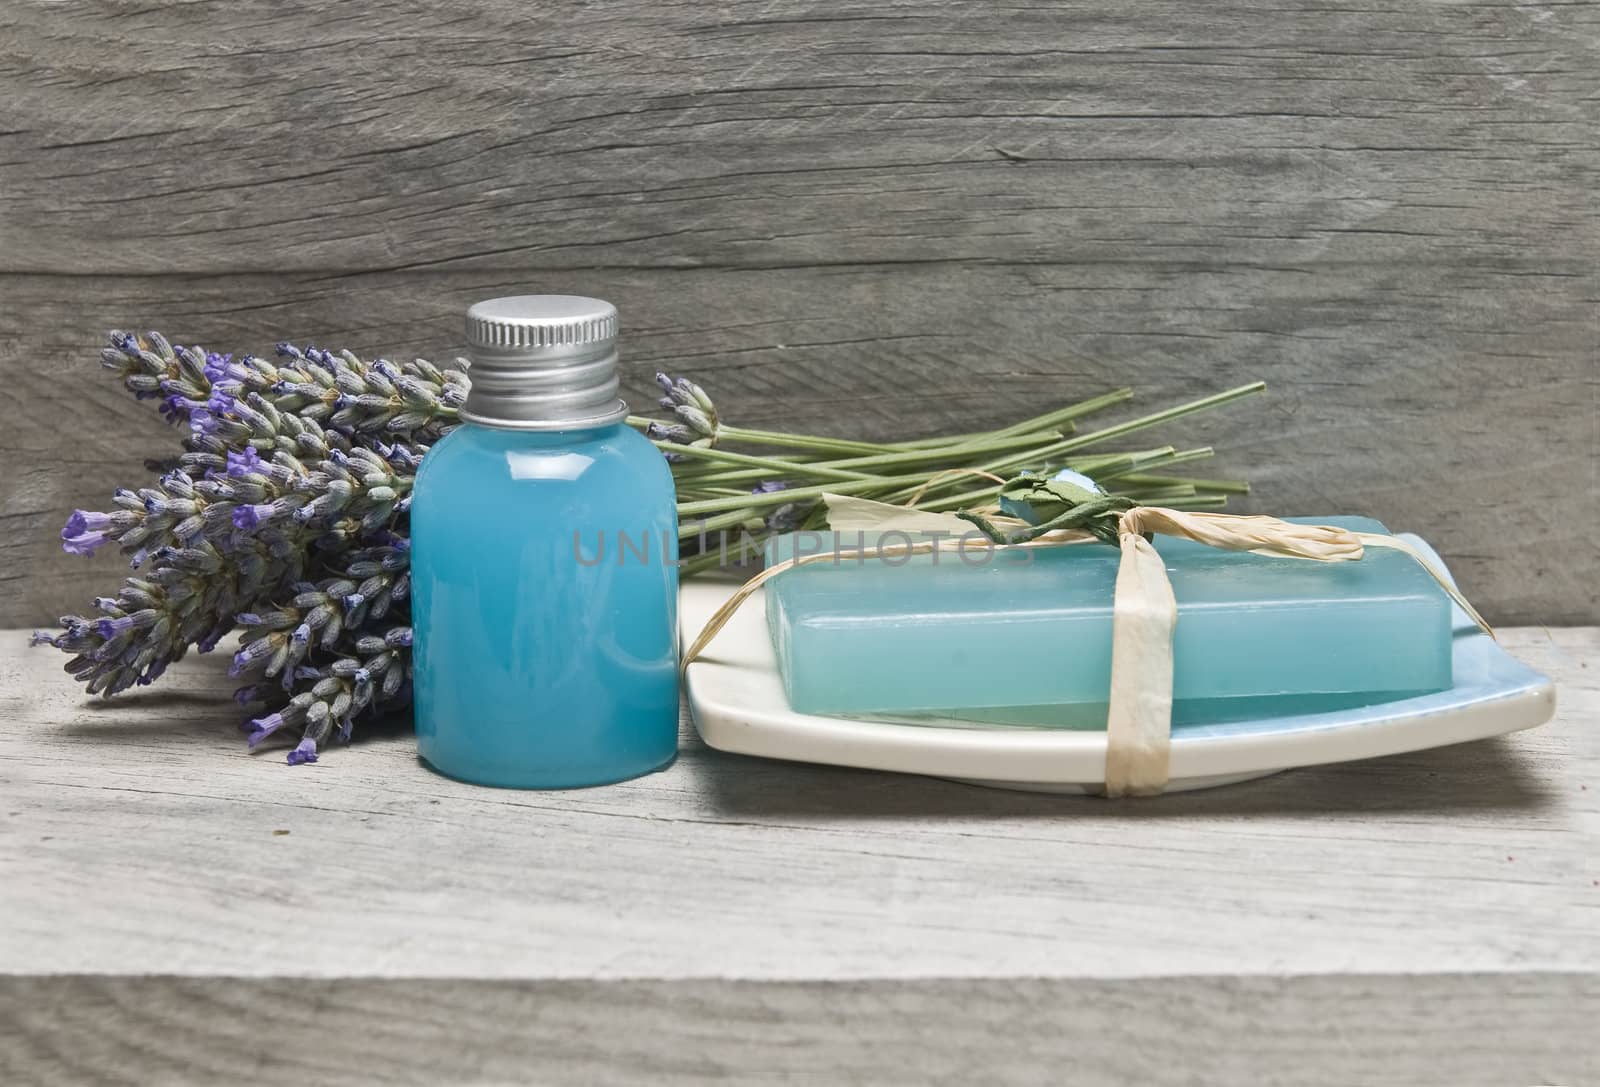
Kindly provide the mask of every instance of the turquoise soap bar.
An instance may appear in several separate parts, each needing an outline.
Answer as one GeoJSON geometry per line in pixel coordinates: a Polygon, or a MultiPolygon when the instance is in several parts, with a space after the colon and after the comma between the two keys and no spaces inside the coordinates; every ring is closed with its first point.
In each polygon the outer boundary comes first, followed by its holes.
{"type": "MultiPolygon", "coordinates": [[[[765,585],[770,630],[787,696],[796,711],[827,714],[914,714],[968,710],[1001,721],[1007,708],[1024,708],[1019,721],[1044,708],[1105,704],[1109,694],[1113,590],[1120,554],[1113,546],[1087,544],[1051,549],[971,553],[966,563],[952,553],[862,561],[850,556],[790,569],[765,585]]],[[[1418,562],[1401,552],[1370,548],[1359,562],[1327,563],[1223,551],[1185,540],[1156,537],[1180,610],[1174,641],[1174,716],[1209,717],[1228,704],[1263,706],[1293,702],[1304,709],[1411,696],[1451,686],[1451,602],[1418,562]]],[[[822,548],[813,532],[774,540],[768,560],[822,548]]],[[[1385,527],[1369,518],[1296,518],[1387,535],[1385,527]]]]}

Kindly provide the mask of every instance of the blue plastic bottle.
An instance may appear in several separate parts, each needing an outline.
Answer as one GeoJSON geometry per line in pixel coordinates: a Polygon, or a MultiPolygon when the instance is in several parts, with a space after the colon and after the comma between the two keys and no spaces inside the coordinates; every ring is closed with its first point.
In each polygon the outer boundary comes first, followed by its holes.
{"type": "Polygon", "coordinates": [[[417,736],[421,758],[443,774],[481,784],[525,788],[565,788],[613,782],[649,772],[672,761],[677,741],[675,497],[669,467],[648,440],[623,423],[627,408],[616,397],[616,309],[600,300],[560,296],[525,296],[478,303],[468,313],[473,385],[459,427],[430,449],[418,473],[411,514],[417,736]]]}

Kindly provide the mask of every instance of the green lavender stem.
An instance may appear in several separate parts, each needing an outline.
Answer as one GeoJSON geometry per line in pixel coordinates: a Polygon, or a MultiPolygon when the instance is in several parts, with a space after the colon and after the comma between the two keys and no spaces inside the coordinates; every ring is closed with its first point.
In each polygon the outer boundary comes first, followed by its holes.
{"type": "Polygon", "coordinates": [[[722,512],[738,508],[761,509],[779,506],[809,499],[815,499],[829,493],[859,495],[882,489],[903,486],[916,487],[927,480],[928,473],[921,474],[877,477],[862,480],[841,481],[835,484],[797,487],[771,493],[683,502],[679,502],[678,511],[680,519],[701,514],[722,512]]]}
{"type": "MultiPolygon", "coordinates": [[[[1030,455],[1001,457],[978,467],[999,476],[1041,460],[1062,457],[1068,453],[1174,420],[1190,414],[1226,404],[1265,389],[1265,382],[1257,382],[1144,416],[1085,435],[1069,438],[1035,451],[1030,455]]],[[[915,492],[914,486],[889,497],[887,501],[903,500],[915,492]]],[[[946,480],[932,485],[929,491],[946,489],[955,480],[946,480]]]]}
{"type": "Polygon", "coordinates": [[[894,445],[772,431],[758,430],[719,424],[717,428],[718,439],[757,445],[850,455],[870,455],[894,451],[894,445]]]}
{"type": "Polygon", "coordinates": [[[1158,487],[1185,484],[1190,485],[1197,491],[1225,494],[1243,495],[1250,493],[1250,485],[1244,481],[1181,477],[1154,474],[1130,473],[1117,478],[1123,488],[1142,486],[1158,487]]]}
{"type": "Polygon", "coordinates": [[[1115,406],[1132,398],[1132,388],[1123,388],[1030,418],[993,431],[981,432],[945,438],[917,439],[899,444],[908,448],[922,448],[970,438],[993,438],[1058,428],[1069,435],[1074,428],[1074,419],[1115,406]]]}
{"type": "MultiPolygon", "coordinates": [[[[1063,466],[1089,475],[1105,485],[1114,494],[1128,493],[1119,484],[1122,480],[1121,473],[1132,471],[1136,468],[1152,465],[1165,465],[1212,456],[1214,451],[1209,446],[1180,452],[1169,446],[1155,449],[1128,453],[1094,455],[1072,458],[1063,466]]],[[[992,502],[1000,489],[999,485],[991,484],[955,494],[936,497],[918,502],[918,508],[936,512],[951,510],[992,502]]],[[[1193,481],[1179,477],[1165,477],[1177,484],[1185,484],[1193,481]]],[[[957,483],[969,481],[971,477],[957,478],[957,483]]]]}
{"type": "Polygon", "coordinates": [[[790,461],[777,461],[756,455],[742,454],[717,448],[686,445],[665,441],[653,441],[654,445],[663,451],[686,457],[728,464],[747,465],[759,469],[758,477],[775,473],[805,475],[817,478],[841,480],[867,480],[875,478],[872,474],[831,467],[820,463],[798,463],[790,461]]]}
{"type": "MultiPolygon", "coordinates": [[[[754,445],[795,449],[839,455],[866,455],[893,451],[896,447],[891,444],[865,442],[819,436],[737,427],[719,423],[715,427],[716,440],[721,441],[743,442],[754,445]]],[[[628,416],[626,422],[637,429],[647,429],[657,421],[637,416],[628,416]]]]}
{"type": "Polygon", "coordinates": [[[724,450],[656,442],[658,448],[692,458],[755,466],[753,470],[729,473],[712,477],[690,476],[687,480],[691,485],[713,478],[718,484],[785,476],[808,476],[833,479],[878,478],[879,469],[942,462],[941,469],[962,466],[967,461],[995,452],[1016,450],[1020,447],[1044,449],[1059,441],[1059,434],[1030,432],[992,440],[982,440],[824,462],[777,461],[757,456],[730,453],[724,450]]]}
{"type": "Polygon", "coordinates": [[[1081,468],[1102,482],[1119,481],[1130,473],[1136,473],[1153,468],[1164,468],[1214,456],[1214,450],[1209,446],[1180,451],[1169,448],[1162,451],[1152,451],[1152,455],[1143,455],[1132,458],[1127,464],[1106,466],[1097,473],[1081,468]]]}
{"type": "MultiPolygon", "coordinates": [[[[1084,435],[1065,439],[1043,453],[1047,456],[1057,456],[1178,419],[1191,414],[1223,405],[1265,389],[1265,382],[1257,382],[1170,408],[1084,435]]],[[[998,472],[1008,470],[1018,463],[1013,457],[991,463],[990,470],[998,472]]]]}

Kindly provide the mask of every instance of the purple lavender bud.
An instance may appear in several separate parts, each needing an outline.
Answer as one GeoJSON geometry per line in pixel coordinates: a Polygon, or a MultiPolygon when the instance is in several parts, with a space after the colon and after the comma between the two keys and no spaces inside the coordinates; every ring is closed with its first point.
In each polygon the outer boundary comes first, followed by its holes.
{"type": "Polygon", "coordinates": [[[680,406],[675,409],[677,416],[697,433],[709,437],[715,437],[717,428],[714,421],[703,411],[693,404],[680,406]]]}
{"type": "Polygon", "coordinates": [[[174,394],[165,396],[158,406],[158,414],[170,425],[174,425],[183,420],[187,414],[189,403],[186,398],[174,394]]]}
{"type": "Polygon", "coordinates": [[[274,515],[275,508],[271,503],[264,504],[248,504],[239,506],[233,511],[232,520],[235,527],[241,530],[248,531],[255,529],[274,515]]]}
{"type": "Polygon", "coordinates": [[[291,636],[293,641],[298,645],[306,645],[309,641],[311,637],[311,628],[307,623],[302,623],[295,628],[291,636]]]}
{"type": "Polygon", "coordinates": [[[353,612],[365,602],[365,596],[360,593],[352,593],[343,597],[341,603],[347,612],[353,612]]]}
{"type": "Polygon", "coordinates": [[[288,722],[281,713],[271,713],[262,717],[249,720],[243,726],[249,730],[247,738],[248,747],[254,748],[288,722]]]}
{"type": "Polygon", "coordinates": [[[751,494],[763,494],[774,493],[788,489],[790,484],[784,481],[774,480],[767,480],[759,483],[751,489],[751,494]]]}
{"type": "Polygon", "coordinates": [[[681,379],[681,384],[698,407],[709,415],[716,415],[714,404],[704,390],[695,383],[686,379],[681,379]]]}
{"type": "Polygon", "coordinates": [[[299,744],[287,754],[287,761],[289,765],[300,765],[310,763],[315,763],[318,759],[316,741],[309,738],[301,740],[299,744]]]}
{"type": "Polygon", "coordinates": [[[34,647],[45,645],[57,646],[60,636],[52,631],[34,630],[29,637],[29,646],[34,647]]]}
{"type": "Polygon", "coordinates": [[[73,511],[61,533],[61,538],[64,540],[83,535],[89,532],[106,530],[110,525],[110,516],[106,513],[82,510],[73,511]]]}
{"type": "Polygon", "coordinates": [[[134,621],[131,616],[118,618],[102,618],[96,621],[95,628],[101,638],[108,641],[117,635],[132,628],[134,621]]]}
{"type": "Polygon", "coordinates": [[[686,426],[678,425],[666,425],[653,422],[647,427],[646,434],[650,439],[660,441],[669,441],[676,444],[685,445],[692,443],[696,437],[695,433],[686,426]]]}
{"type": "Polygon", "coordinates": [[[92,555],[96,549],[107,542],[107,534],[99,531],[90,531],[63,540],[63,549],[69,553],[79,555],[92,555]]]}
{"type": "Polygon", "coordinates": [[[254,446],[247,445],[239,452],[229,451],[226,455],[227,468],[225,473],[232,478],[237,478],[247,474],[259,472],[262,462],[260,455],[254,446]]]}
{"type": "Polygon", "coordinates": [[[165,475],[161,481],[163,487],[173,494],[181,498],[193,498],[193,478],[181,467],[177,467],[165,475]]]}
{"type": "Polygon", "coordinates": [[[236,653],[229,669],[229,675],[235,677],[241,675],[256,663],[272,655],[275,651],[272,637],[262,637],[241,647],[236,653]]]}
{"type": "Polygon", "coordinates": [[[207,352],[205,356],[204,371],[208,379],[214,382],[221,380],[232,375],[231,354],[221,354],[213,352],[207,352]]]}

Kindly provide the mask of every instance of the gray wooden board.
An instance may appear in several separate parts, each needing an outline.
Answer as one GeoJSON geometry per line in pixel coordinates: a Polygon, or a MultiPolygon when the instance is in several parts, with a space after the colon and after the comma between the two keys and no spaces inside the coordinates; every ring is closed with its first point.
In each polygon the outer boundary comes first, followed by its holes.
{"type": "Polygon", "coordinates": [[[1593,4],[1091,4],[607,3],[579,5],[238,3],[121,5],[19,1],[0,8],[0,365],[9,381],[0,436],[0,622],[39,623],[104,591],[116,573],[60,554],[52,537],[73,506],[97,507],[163,444],[159,426],[96,371],[98,338],[108,326],[159,327],[181,342],[262,351],[283,336],[385,354],[451,355],[466,302],[498,292],[535,289],[597,292],[622,305],[633,400],[646,405],[651,368],[702,376],[732,421],[884,438],[987,425],[1126,382],[1152,405],[1265,377],[1271,398],[1160,436],[1224,448],[1223,470],[1249,475],[1259,489],[1242,508],[1284,513],[1366,512],[1434,541],[1493,620],[1593,623],[1600,566],[1595,352],[1600,221],[1590,179],[1599,162],[1600,8],[1593,4]]]}
{"type": "Polygon", "coordinates": [[[81,702],[49,650],[26,650],[20,631],[0,639],[0,1080],[23,1083],[58,1068],[105,1081],[199,1078],[235,1059],[259,1062],[265,1082],[354,1079],[374,1067],[420,1082],[455,1060],[461,1080],[510,1081],[523,1060],[572,1078],[622,1078],[654,1059],[668,1078],[841,1076],[840,1082],[964,1081],[986,1060],[1005,1073],[1065,1061],[1096,1083],[1125,1068],[1136,1081],[1586,1083],[1596,1072],[1592,1024],[1600,995],[1600,628],[1502,630],[1509,649],[1558,681],[1560,709],[1550,725],[1494,741],[1283,774],[1224,789],[1126,803],[1006,792],[929,779],[751,759],[707,750],[686,726],[681,756],[669,770],[611,788],[545,793],[474,789],[423,770],[404,731],[373,735],[301,769],[243,749],[220,659],[184,661],[166,686],[107,704],[81,702]]]}
{"type": "MultiPolygon", "coordinates": [[[[1127,383],[1139,389],[1136,406],[1105,415],[1110,422],[1262,376],[1273,385],[1266,395],[1120,444],[1215,445],[1221,457],[1189,471],[1251,478],[1257,492],[1235,508],[1284,515],[1362,513],[1425,536],[1443,553],[1468,595],[1495,621],[1581,622],[1595,618],[1600,505],[1595,496],[1595,376],[1560,360],[1507,368],[1503,360],[1440,349],[1432,371],[1407,354],[1345,361],[1354,377],[1318,377],[1323,361],[1278,350],[1212,366],[1156,348],[1107,349],[1097,362],[1051,346],[1054,323],[1093,318],[1083,309],[1039,318],[1023,272],[942,267],[811,272],[674,272],[667,290],[651,272],[570,275],[560,285],[614,297],[630,315],[628,396],[637,406],[654,404],[649,375],[656,367],[691,372],[704,382],[733,422],[869,437],[912,436],[998,424],[1127,383]],[[885,330],[879,339],[851,345],[834,318],[852,310],[885,330]],[[974,314],[973,330],[947,343],[941,323],[963,308],[974,314]],[[1002,321],[1009,348],[990,354],[984,321],[1002,321]],[[754,327],[718,306],[783,314],[754,327]]],[[[107,509],[112,489],[147,479],[142,460],[174,451],[178,437],[99,368],[94,328],[131,324],[132,314],[184,341],[267,352],[278,329],[295,328],[306,341],[354,345],[368,354],[414,352],[453,358],[459,313],[470,299],[525,286],[524,280],[455,274],[365,276],[333,286],[277,277],[206,279],[10,279],[5,287],[20,304],[14,316],[0,310],[0,343],[17,393],[0,439],[6,470],[0,481],[0,619],[35,624],[84,607],[123,576],[121,561],[66,555],[56,537],[71,508],[107,509]]],[[[1089,271],[1070,271],[1094,306],[1129,306],[1099,323],[1142,321],[1135,289],[1116,302],[1089,271]]],[[[1295,292],[1300,280],[1263,272],[1253,277],[1262,293],[1295,292]]]]}
{"type": "Polygon", "coordinates": [[[345,1085],[810,1083],[870,1087],[1031,1083],[1316,1087],[1397,1084],[1504,1087],[1509,1084],[1590,1084],[1600,1077],[1600,1055],[1592,1041],[1600,990],[1594,975],[1511,973],[1415,977],[1166,978],[1155,984],[1122,980],[998,979],[864,982],[616,981],[495,982],[451,979],[0,978],[0,1078],[8,1083],[161,1084],[345,1085]]]}

